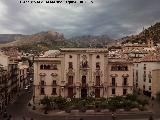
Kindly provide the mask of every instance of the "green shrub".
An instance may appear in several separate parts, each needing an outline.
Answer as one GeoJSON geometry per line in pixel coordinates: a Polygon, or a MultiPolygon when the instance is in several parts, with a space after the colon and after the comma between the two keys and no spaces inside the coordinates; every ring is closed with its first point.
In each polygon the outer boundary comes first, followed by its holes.
{"type": "Polygon", "coordinates": [[[136,101],[137,100],[137,96],[134,94],[128,94],[127,96],[126,94],[126,99],[133,101],[136,101]]]}

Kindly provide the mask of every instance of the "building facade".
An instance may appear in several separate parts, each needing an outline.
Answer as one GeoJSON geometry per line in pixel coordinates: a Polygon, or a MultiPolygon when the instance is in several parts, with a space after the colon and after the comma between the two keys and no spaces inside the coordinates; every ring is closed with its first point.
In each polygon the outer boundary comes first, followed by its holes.
{"type": "Polygon", "coordinates": [[[121,59],[110,59],[109,62],[108,66],[109,70],[108,69],[109,74],[108,78],[109,82],[108,87],[109,85],[108,91],[109,95],[107,96],[113,96],[117,95],[119,96],[124,95],[124,96],[128,94],[132,94],[133,92],[133,63],[129,61],[121,59]]]}
{"type": "Polygon", "coordinates": [[[45,96],[59,96],[73,98],[71,97],[80,98],[93,97],[97,98],[104,97],[108,97],[116,95],[124,95],[132,93],[133,81],[132,68],[132,64],[128,62],[124,62],[123,70],[113,70],[113,65],[117,65],[117,61],[110,61],[109,63],[108,56],[108,49],[102,48],[103,49],[93,48],[61,48],[60,51],[50,51],[46,52],[43,56],[35,57],[34,68],[34,86],[35,86],[33,98],[37,100],[41,99],[45,96]],[[113,92],[111,82],[115,76],[117,81],[113,83],[118,83],[114,94],[113,92]]]}

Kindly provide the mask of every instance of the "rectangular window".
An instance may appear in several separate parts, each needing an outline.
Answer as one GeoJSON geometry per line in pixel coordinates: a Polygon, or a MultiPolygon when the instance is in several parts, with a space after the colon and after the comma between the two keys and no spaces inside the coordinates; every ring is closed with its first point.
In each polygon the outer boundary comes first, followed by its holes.
{"type": "Polygon", "coordinates": [[[42,86],[46,84],[45,83],[44,81],[41,81],[41,84],[42,86]]]}
{"type": "Polygon", "coordinates": [[[69,68],[72,69],[73,69],[73,63],[71,62],[69,62],[69,68]]]}
{"type": "Polygon", "coordinates": [[[146,70],[146,64],[144,64],[144,70],[146,70]]]}
{"type": "Polygon", "coordinates": [[[53,85],[56,86],[56,80],[53,80],[53,85]]]}
{"type": "Polygon", "coordinates": [[[151,83],[151,78],[149,78],[149,83],[151,83]]]}
{"type": "Polygon", "coordinates": [[[100,86],[100,76],[96,76],[96,85],[99,86],[100,86]]]}
{"type": "Polygon", "coordinates": [[[151,90],[151,86],[149,86],[149,90],[151,90]]]}
{"type": "Polygon", "coordinates": [[[42,96],[43,95],[45,94],[45,89],[43,88],[42,87],[40,92],[42,96]]]}
{"type": "Polygon", "coordinates": [[[52,88],[52,95],[57,95],[56,90],[56,88],[52,88]]]}
{"type": "Polygon", "coordinates": [[[68,84],[71,85],[73,84],[73,76],[69,76],[68,79],[68,84]]]}
{"type": "Polygon", "coordinates": [[[115,88],[112,88],[112,95],[115,95],[115,88]]]}
{"type": "Polygon", "coordinates": [[[127,79],[129,78],[125,77],[123,79],[123,85],[125,85],[126,87],[127,83],[127,79]]]}
{"type": "Polygon", "coordinates": [[[100,63],[98,62],[96,62],[96,69],[100,69],[100,63]]]}
{"type": "Polygon", "coordinates": [[[112,86],[115,86],[116,85],[115,81],[115,77],[113,77],[112,80],[112,86]]]}
{"type": "Polygon", "coordinates": [[[126,95],[127,93],[127,89],[123,89],[123,95],[126,95]]]}

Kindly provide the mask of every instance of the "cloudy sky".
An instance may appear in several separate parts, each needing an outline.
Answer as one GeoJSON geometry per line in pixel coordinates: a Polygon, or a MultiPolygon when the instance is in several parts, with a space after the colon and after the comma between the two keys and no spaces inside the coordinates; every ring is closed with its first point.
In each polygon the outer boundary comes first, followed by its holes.
{"type": "Polygon", "coordinates": [[[82,4],[78,4],[79,0],[77,0],[77,4],[71,4],[65,3],[66,0],[62,0],[64,3],[58,4],[46,4],[46,0],[41,4],[20,3],[20,0],[4,0],[0,0],[0,33],[3,34],[12,33],[31,34],[36,33],[42,31],[50,30],[54,30],[64,34],[67,37],[73,36],[88,35],[88,34],[93,35],[106,34],[112,38],[119,38],[126,35],[135,34],[141,31],[142,29],[154,24],[156,22],[160,21],[160,0],[91,0],[85,0],[86,3],[82,4]]]}

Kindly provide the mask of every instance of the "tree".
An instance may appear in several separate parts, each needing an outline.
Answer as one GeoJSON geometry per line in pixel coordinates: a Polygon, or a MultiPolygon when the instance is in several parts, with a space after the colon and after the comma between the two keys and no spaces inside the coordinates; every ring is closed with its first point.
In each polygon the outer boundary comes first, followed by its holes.
{"type": "Polygon", "coordinates": [[[41,104],[43,104],[44,105],[46,110],[48,110],[51,106],[52,101],[51,100],[48,96],[46,96],[42,99],[41,100],[41,104]]]}

